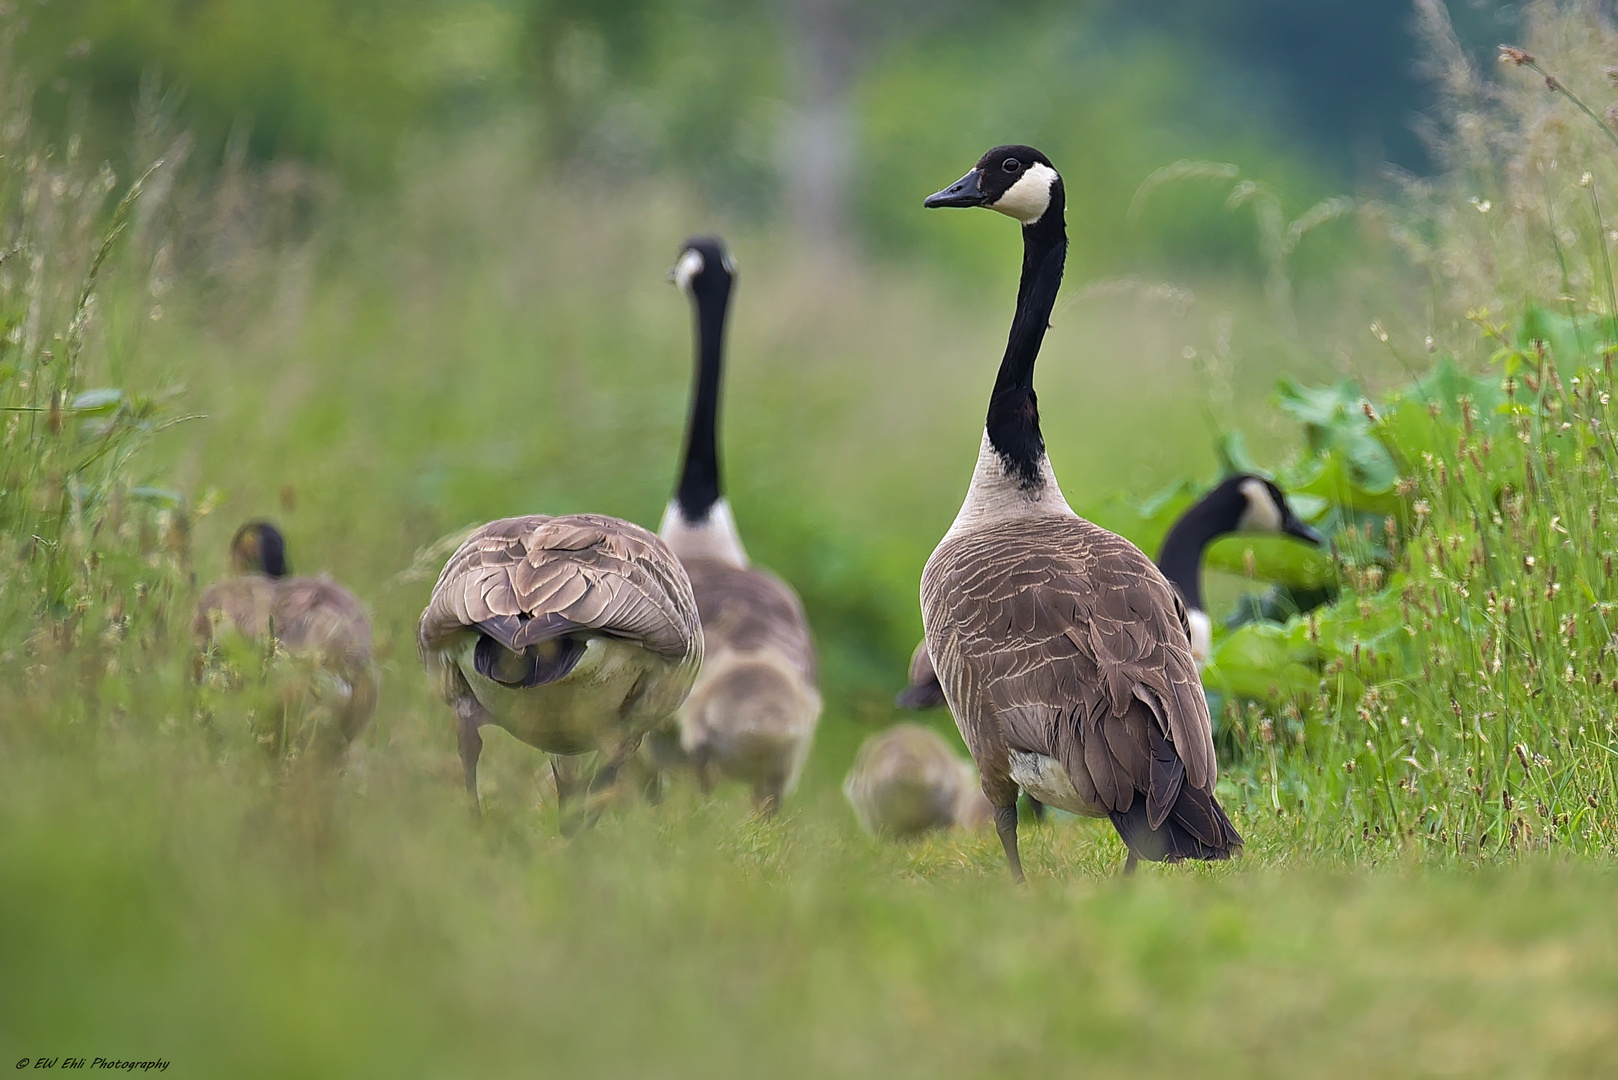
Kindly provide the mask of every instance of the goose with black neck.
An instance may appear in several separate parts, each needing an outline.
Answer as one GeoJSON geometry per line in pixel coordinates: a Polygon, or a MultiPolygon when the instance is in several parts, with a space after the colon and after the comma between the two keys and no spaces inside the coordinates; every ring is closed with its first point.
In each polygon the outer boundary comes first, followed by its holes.
{"type": "Polygon", "coordinates": [[[1211,621],[1206,611],[1201,588],[1201,568],[1208,547],[1220,537],[1232,534],[1286,535],[1316,547],[1324,543],[1319,533],[1299,519],[1280,488],[1267,478],[1253,474],[1241,473],[1225,478],[1190,507],[1170,528],[1156,562],[1180,593],[1187,606],[1193,653],[1199,666],[1206,664],[1211,646],[1211,621]]]}
{"type": "Polygon", "coordinates": [[[724,328],[736,274],[734,262],[719,238],[699,237],[686,242],[670,276],[691,301],[695,323],[695,371],[691,408],[680,477],[659,529],[661,536],[689,574],[705,635],[706,653],[701,674],[677,717],[677,731],[662,732],[653,749],[676,740],[706,790],[723,777],[747,783],[759,810],[773,813],[796,784],[811,745],[821,709],[814,651],[804,610],[796,593],[779,577],[750,563],[722,488],[718,439],[724,328]]]}
{"type": "Polygon", "coordinates": [[[1032,146],[1007,145],[990,150],[965,177],[925,200],[926,207],[987,207],[1021,222],[1024,248],[1021,283],[1007,344],[991,395],[976,467],[961,509],[922,572],[921,605],[927,646],[946,699],[975,761],[1013,877],[1022,880],[1015,809],[1019,791],[1072,813],[1109,817],[1128,849],[1127,872],[1139,860],[1226,859],[1242,840],[1213,795],[1216,768],[1210,720],[1191,649],[1185,605],[1159,569],[1132,543],[1076,516],[1064,499],[1044,448],[1033,381],[1034,368],[1062,279],[1067,245],[1063,181],[1051,161],[1032,146]]]}

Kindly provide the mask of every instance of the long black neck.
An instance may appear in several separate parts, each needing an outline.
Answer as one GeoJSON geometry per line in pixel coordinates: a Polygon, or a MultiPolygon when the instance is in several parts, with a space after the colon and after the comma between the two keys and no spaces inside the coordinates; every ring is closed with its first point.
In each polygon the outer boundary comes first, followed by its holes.
{"type": "Polygon", "coordinates": [[[676,494],[676,500],[685,519],[692,522],[702,521],[721,494],[721,485],[717,430],[723,354],[723,336],[730,290],[729,281],[721,280],[717,282],[703,282],[692,292],[696,315],[695,338],[696,366],[682,471],[676,494]]]}
{"type": "Polygon", "coordinates": [[[1050,205],[1040,219],[1024,227],[1024,258],[1016,311],[988,409],[986,428],[989,440],[1000,456],[1008,474],[1025,490],[1037,489],[1043,482],[1040,466],[1045,450],[1040,428],[1033,379],[1034,367],[1062,280],[1067,244],[1061,181],[1053,182],[1050,205]]]}
{"type": "Polygon", "coordinates": [[[1244,504],[1221,498],[1207,497],[1192,506],[1173,526],[1164,541],[1157,563],[1162,572],[1179,591],[1190,609],[1204,610],[1204,605],[1200,585],[1200,569],[1206,549],[1213,540],[1236,531],[1239,527],[1241,511],[1244,504]]]}

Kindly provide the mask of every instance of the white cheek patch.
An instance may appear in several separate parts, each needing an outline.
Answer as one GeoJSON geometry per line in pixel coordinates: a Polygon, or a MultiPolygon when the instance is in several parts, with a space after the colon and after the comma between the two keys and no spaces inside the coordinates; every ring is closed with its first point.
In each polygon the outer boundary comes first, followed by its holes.
{"type": "Polygon", "coordinates": [[[1241,489],[1248,505],[1238,523],[1238,532],[1279,533],[1282,529],[1283,515],[1268,487],[1260,480],[1250,479],[1243,482],[1241,489]]]}
{"type": "Polygon", "coordinates": [[[694,278],[703,271],[705,264],[704,258],[700,252],[694,249],[687,249],[681,256],[673,270],[673,278],[682,291],[689,291],[694,278]]]}
{"type": "Polygon", "coordinates": [[[1035,163],[1027,168],[1022,175],[990,208],[1014,218],[1026,225],[1039,220],[1049,206],[1052,186],[1057,177],[1055,170],[1041,163],[1035,163]]]}

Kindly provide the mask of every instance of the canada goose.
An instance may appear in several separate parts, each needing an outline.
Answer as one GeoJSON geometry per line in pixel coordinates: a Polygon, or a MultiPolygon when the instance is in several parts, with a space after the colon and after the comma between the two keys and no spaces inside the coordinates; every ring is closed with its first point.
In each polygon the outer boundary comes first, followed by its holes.
{"type": "Polygon", "coordinates": [[[923,569],[920,592],[926,643],[952,713],[976,762],[1012,874],[1021,881],[1016,805],[1019,786],[1044,803],[1075,813],[1109,817],[1129,850],[1126,872],[1138,860],[1225,859],[1242,841],[1213,795],[1216,767],[1210,720],[1191,650],[1185,606],[1161,571],[1132,543],[1076,516],[1062,495],[1043,445],[1032,381],[1034,367],[1061,281],[1067,245],[1063,181],[1045,154],[1017,144],[990,150],[961,180],[925,199],[926,207],[990,207],[1020,221],[1024,240],[1022,277],[1009,339],[991,396],[975,471],[961,510],[923,569]]]}
{"type": "Polygon", "coordinates": [[[720,239],[703,237],[687,241],[670,276],[691,301],[695,318],[695,377],[682,469],[675,494],[664,514],[659,533],[687,570],[701,616],[706,652],[702,671],[678,715],[680,745],[706,790],[721,776],[749,783],[758,808],[771,813],[798,782],[821,711],[814,652],[802,603],[791,587],[770,572],[750,565],[721,485],[717,433],[725,319],[736,269],[720,239]]]}
{"type": "Polygon", "coordinates": [[[200,597],[192,628],[205,650],[212,645],[221,627],[227,625],[248,639],[259,641],[271,636],[291,654],[313,657],[326,677],[319,688],[323,703],[328,701],[336,722],[334,730],[319,725],[311,734],[328,757],[341,752],[363,729],[376,711],[378,684],[371,653],[371,629],[362,605],[351,593],[327,577],[288,577],[284,537],[271,522],[259,520],[246,523],[235,533],[229,549],[232,574],[211,585],[200,597]]]}
{"type": "Polygon", "coordinates": [[[482,744],[479,728],[493,723],[530,746],[567,759],[551,761],[563,810],[586,783],[577,755],[600,751],[604,760],[587,782],[587,794],[604,793],[647,732],[666,721],[686,698],[702,661],[703,637],[686,571],[660,539],[637,525],[601,514],[533,515],[494,521],[473,531],[444,565],[418,627],[418,651],[439,695],[455,710],[465,785],[475,811],[478,807],[477,766],[482,744]]]}
{"type": "Polygon", "coordinates": [[[1207,662],[1211,644],[1211,621],[1204,608],[1199,573],[1207,546],[1217,538],[1231,533],[1286,534],[1318,547],[1322,542],[1319,532],[1299,520],[1280,488],[1264,477],[1251,474],[1237,474],[1223,480],[1184,512],[1167,533],[1156,562],[1186,604],[1191,646],[1199,668],[1207,662]]]}
{"type": "Polygon", "coordinates": [[[865,830],[880,836],[905,837],[956,826],[974,828],[991,820],[994,813],[978,783],[973,764],[959,758],[938,734],[917,724],[900,724],[868,737],[862,744],[844,784],[844,793],[865,830]]]}
{"type": "MultiPolygon", "coordinates": [[[[1319,532],[1299,520],[1280,488],[1264,477],[1251,474],[1237,474],[1223,480],[1177,518],[1161,548],[1156,564],[1186,603],[1192,650],[1200,669],[1207,661],[1211,645],[1211,621],[1204,608],[1200,583],[1201,564],[1207,548],[1216,538],[1233,533],[1285,534],[1317,546],[1323,542],[1319,532]]],[[[944,705],[943,694],[923,640],[911,657],[908,686],[895,698],[897,707],[922,710],[944,705]]]]}

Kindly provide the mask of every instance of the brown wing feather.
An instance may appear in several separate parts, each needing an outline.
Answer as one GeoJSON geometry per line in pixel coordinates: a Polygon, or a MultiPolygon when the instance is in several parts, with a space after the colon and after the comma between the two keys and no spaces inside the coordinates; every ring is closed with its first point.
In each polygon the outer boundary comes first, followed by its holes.
{"type": "Polygon", "coordinates": [[[318,651],[332,659],[357,662],[369,660],[371,653],[371,630],[364,608],[353,594],[326,576],[285,579],[277,583],[274,630],[278,638],[290,649],[318,651]]]}
{"type": "Polygon", "coordinates": [[[1004,522],[949,539],[936,551],[923,576],[922,599],[928,646],[955,715],[980,767],[990,800],[1015,793],[1004,761],[1006,745],[1060,759],[1082,794],[1090,784],[1105,811],[1128,812],[1136,791],[1148,793],[1148,814],[1159,821],[1179,790],[1173,768],[1156,754],[1172,755],[1190,786],[1211,792],[1216,773],[1210,721],[1190,648],[1183,610],[1168,582],[1145,555],[1125,540],[1078,518],[1050,518],[1004,522]]]}
{"type": "Polygon", "coordinates": [[[446,563],[420,621],[417,641],[424,658],[450,636],[490,620],[556,616],[581,628],[630,640],[653,652],[673,657],[687,656],[698,631],[698,613],[686,574],[659,538],[637,525],[601,515],[529,516],[495,521],[473,532],[446,563]]]}
{"type": "Polygon", "coordinates": [[[203,642],[211,641],[216,625],[228,625],[247,638],[260,639],[268,634],[275,607],[276,583],[272,578],[258,574],[244,574],[225,578],[209,586],[200,597],[193,623],[193,634],[203,642]]]}
{"type": "Polygon", "coordinates": [[[683,560],[700,613],[708,655],[714,656],[727,649],[740,652],[773,651],[789,661],[806,682],[815,683],[817,666],[816,657],[802,603],[792,588],[771,572],[755,567],[740,567],[717,559],[695,558],[683,560]]]}

